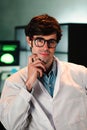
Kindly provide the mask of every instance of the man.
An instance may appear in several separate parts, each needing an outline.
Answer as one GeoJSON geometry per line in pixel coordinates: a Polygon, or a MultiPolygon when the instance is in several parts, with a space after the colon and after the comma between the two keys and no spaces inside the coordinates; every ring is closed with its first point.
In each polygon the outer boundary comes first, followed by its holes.
{"type": "Polygon", "coordinates": [[[61,38],[61,29],[59,24],[56,19],[46,14],[43,14],[32,18],[28,25],[27,25],[25,29],[26,37],[27,42],[31,48],[32,54],[28,59],[29,61],[27,66],[11,76],[7,79],[6,80],[3,90],[0,103],[0,115],[1,121],[4,126],[7,130],[87,130],[87,97],[86,93],[87,77],[87,70],[84,66],[78,65],[71,63],[63,62],[61,61],[56,57],[54,55],[55,50],[58,43],[61,38]]]}

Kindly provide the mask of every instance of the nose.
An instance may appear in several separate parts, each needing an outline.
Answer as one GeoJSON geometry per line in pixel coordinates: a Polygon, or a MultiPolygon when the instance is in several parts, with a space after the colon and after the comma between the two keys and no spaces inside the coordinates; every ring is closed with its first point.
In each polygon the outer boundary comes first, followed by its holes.
{"type": "Polygon", "coordinates": [[[45,50],[49,48],[48,45],[48,43],[49,42],[45,41],[44,48],[45,50]]]}

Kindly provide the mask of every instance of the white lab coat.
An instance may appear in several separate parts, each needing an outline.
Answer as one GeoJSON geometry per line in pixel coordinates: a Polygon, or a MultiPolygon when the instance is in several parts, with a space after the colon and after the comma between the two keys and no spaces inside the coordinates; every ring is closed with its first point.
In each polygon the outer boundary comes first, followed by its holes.
{"type": "Polygon", "coordinates": [[[61,62],[57,59],[58,70],[58,74],[56,80],[55,86],[54,93],[53,97],[51,97],[43,85],[38,80],[34,83],[33,88],[34,86],[34,90],[33,94],[29,93],[26,89],[25,83],[27,78],[27,67],[14,74],[6,80],[2,94],[0,104],[0,114],[1,122],[3,123],[7,130],[87,130],[87,100],[86,89],[85,89],[87,85],[87,70],[84,66],[76,65],[71,63],[61,62]]]}

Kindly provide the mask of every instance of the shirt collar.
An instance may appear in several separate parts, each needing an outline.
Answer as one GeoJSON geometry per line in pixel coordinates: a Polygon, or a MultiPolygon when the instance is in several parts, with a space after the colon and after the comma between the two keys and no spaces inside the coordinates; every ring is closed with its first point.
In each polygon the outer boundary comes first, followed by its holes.
{"type": "Polygon", "coordinates": [[[54,57],[53,65],[51,71],[50,70],[49,74],[53,73],[54,76],[57,76],[57,62],[55,58],[54,57]]]}

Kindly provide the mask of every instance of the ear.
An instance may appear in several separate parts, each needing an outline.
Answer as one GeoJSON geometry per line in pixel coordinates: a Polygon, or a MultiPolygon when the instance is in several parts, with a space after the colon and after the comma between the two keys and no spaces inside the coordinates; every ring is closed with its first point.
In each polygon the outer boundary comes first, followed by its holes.
{"type": "Polygon", "coordinates": [[[26,36],[26,40],[29,46],[31,47],[31,41],[29,36],[26,36]]]}

